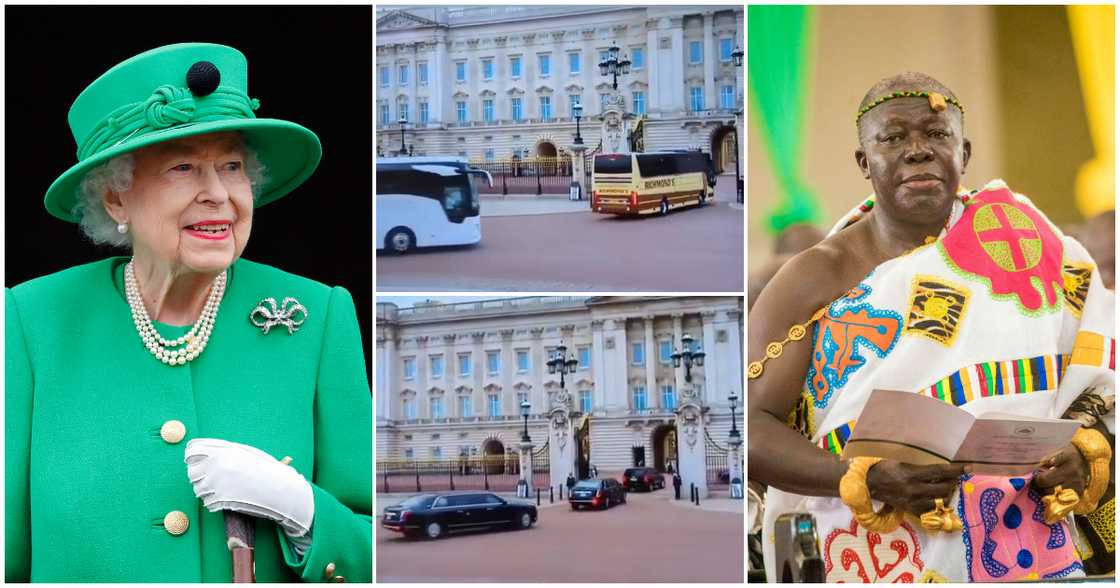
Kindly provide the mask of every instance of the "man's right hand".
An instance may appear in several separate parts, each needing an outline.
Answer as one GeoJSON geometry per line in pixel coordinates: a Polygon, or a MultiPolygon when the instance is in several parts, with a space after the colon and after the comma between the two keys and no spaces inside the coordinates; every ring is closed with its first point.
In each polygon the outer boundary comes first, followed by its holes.
{"type": "Polygon", "coordinates": [[[967,472],[965,466],[948,464],[923,466],[907,464],[892,460],[883,460],[870,468],[867,475],[867,483],[871,497],[899,509],[919,516],[935,508],[935,499],[941,498],[947,506],[958,483],[959,478],[967,472]]]}

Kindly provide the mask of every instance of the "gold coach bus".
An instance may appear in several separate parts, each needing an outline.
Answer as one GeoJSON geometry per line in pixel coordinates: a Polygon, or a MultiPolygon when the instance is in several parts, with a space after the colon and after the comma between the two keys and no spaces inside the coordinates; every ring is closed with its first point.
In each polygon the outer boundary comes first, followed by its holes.
{"type": "Polygon", "coordinates": [[[715,175],[710,155],[697,151],[667,151],[663,152],[597,155],[593,161],[592,210],[598,213],[624,215],[668,214],[670,210],[691,206],[702,206],[714,196],[715,175]]]}

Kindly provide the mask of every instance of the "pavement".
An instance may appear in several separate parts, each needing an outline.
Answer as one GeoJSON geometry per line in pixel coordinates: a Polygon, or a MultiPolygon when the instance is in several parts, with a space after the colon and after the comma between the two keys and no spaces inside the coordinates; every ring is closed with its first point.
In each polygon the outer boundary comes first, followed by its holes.
{"type": "Polygon", "coordinates": [[[664,217],[627,218],[593,213],[586,209],[586,201],[568,201],[566,197],[508,196],[483,198],[482,242],[476,246],[427,249],[400,256],[379,253],[376,260],[377,290],[386,292],[495,291],[546,292],[742,292],[744,281],[744,217],[742,208],[735,206],[735,182],[732,176],[720,176],[714,201],[703,208],[677,210],[664,217]]]}
{"type": "MultiPolygon", "coordinates": [[[[376,582],[598,582],[706,582],[743,583],[745,536],[743,516],[731,516],[715,507],[725,499],[701,500],[701,508],[690,505],[687,500],[673,501],[671,488],[649,493],[629,493],[627,503],[602,511],[572,511],[568,508],[543,507],[538,511],[538,523],[526,531],[506,530],[456,533],[436,541],[410,540],[378,526],[376,534],[376,582]]],[[[379,493],[378,509],[386,505],[379,493]]]]}

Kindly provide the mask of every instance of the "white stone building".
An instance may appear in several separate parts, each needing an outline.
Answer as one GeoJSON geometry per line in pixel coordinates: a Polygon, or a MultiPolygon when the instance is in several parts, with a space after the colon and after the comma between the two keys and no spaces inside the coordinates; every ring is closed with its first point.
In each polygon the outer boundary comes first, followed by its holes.
{"type": "Polygon", "coordinates": [[[514,6],[384,7],[377,11],[375,81],[378,154],[393,154],[401,149],[400,118],[407,120],[405,142],[416,155],[457,155],[481,160],[568,154],[576,131],[571,106],[578,101],[585,111],[580,130],[585,145],[592,150],[600,143],[600,123],[596,120],[613,94],[612,77],[600,75],[599,63],[613,43],[632,62],[631,73],[618,78],[618,90],[625,112],[641,119],[645,150],[697,148],[712,153],[719,170],[734,172],[733,128],[743,99],[743,70],[734,66],[730,53],[744,45],[744,11],[741,5],[633,6],[514,6]]]}
{"type": "Polygon", "coordinates": [[[391,303],[377,303],[376,410],[376,448],[378,460],[455,458],[460,455],[491,455],[515,452],[523,426],[518,407],[522,399],[528,399],[532,407],[528,430],[538,448],[549,438],[549,397],[559,389],[559,376],[549,374],[546,363],[558,345],[563,344],[579,363],[575,373],[565,376],[565,386],[574,401],[572,422],[579,423],[588,414],[590,462],[602,471],[615,472],[639,462],[663,469],[674,452],[674,411],[686,386],[694,386],[706,407],[704,417],[708,433],[717,444],[726,444],[731,423],[728,397],[733,393],[739,398],[736,418],[741,432],[743,415],[743,299],[736,297],[606,297],[532,297],[399,308],[391,303]],[[687,333],[706,354],[704,366],[692,368],[692,384],[686,383],[684,367],[674,369],[669,357],[687,333]]]}

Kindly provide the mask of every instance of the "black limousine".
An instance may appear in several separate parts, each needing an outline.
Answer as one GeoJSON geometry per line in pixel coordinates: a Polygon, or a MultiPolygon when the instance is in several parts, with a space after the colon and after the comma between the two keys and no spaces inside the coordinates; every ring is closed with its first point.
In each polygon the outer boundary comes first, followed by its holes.
{"type": "Polygon", "coordinates": [[[501,527],[527,529],[537,520],[537,508],[529,504],[508,501],[490,492],[452,492],[425,494],[414,496],[395,506],[385,507],[380,525],[390,530],[403,533],[407,537],[422,537],[437,539],[452,531],[458,531],[501,527]]]}

